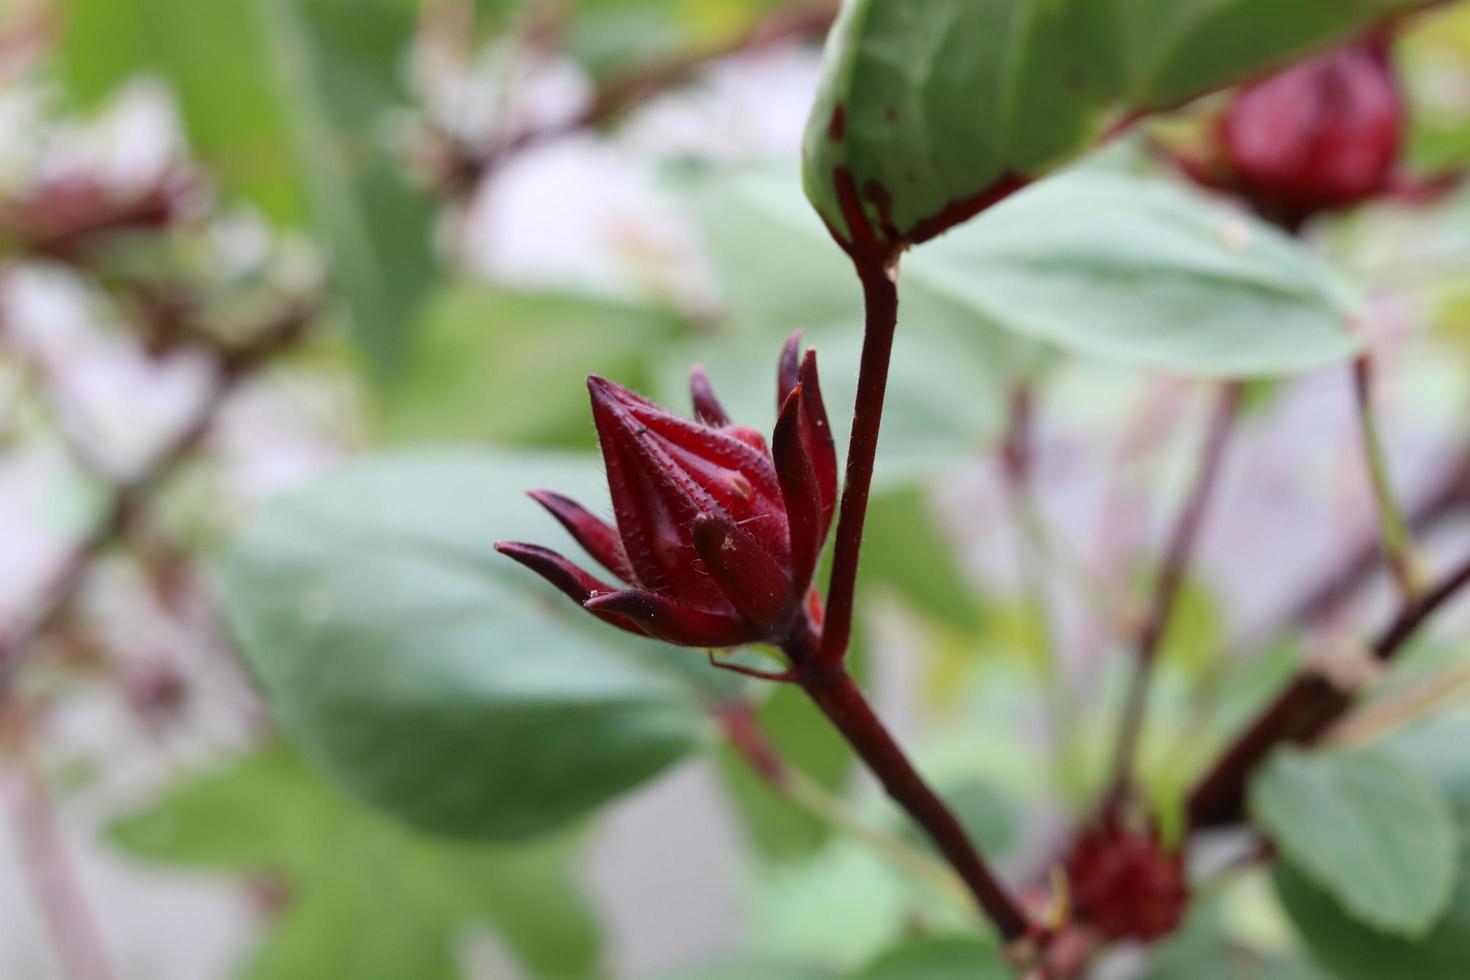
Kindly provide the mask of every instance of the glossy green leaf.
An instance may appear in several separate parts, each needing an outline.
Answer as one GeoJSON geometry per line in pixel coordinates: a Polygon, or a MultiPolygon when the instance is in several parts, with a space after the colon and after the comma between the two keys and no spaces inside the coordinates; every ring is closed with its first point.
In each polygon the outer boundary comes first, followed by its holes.
{"type": "Polygon", "coordinates": [[[511,292],[472,285],[458,285],[441,291],[426,308],[412,350],[386,395],[383,425],[387,439],[397,442],[454,441],[592,448],[596,445],[584,379],[591,372],[611,377],[634,389],[649,390],[648,354],[683,333],[686,325],[674,314],[660,309],[573,295],[511,292]]]}
{"type": "Polygon", "coordinates": [[[1412,938],[1429,933],[1450,902],[1458,875],[1459,850],[1453,814],[1447,800],[1428,779],[1393,756],[1373,749],[1319,756],[1289,749],[1276,752],[1253,782],[1249,792],[1249,810],[1254,822],[1274,843],[1284,861],[1338,900],[1348,914],[1379,930],[1412,938]]]}
{"type": "Polygon", "coordinates": [[[1379,746],[1385,751],[1392,753],[1426,774],[1441,788],[1451,801],[1462,824],[1470,825],[1470,750],[1470,715],[1462,710],[1442,715],[1416,725],[1396,734],[1379,746]]]}
{"type": "Polygon", "coordinates": [[[994,944],[976,939],[956,937],[921,940],[895,948],[853,975],[852,980],[1009,980],[1013,973],[994,944]]]}
{"type": "Polygon", "coordinates": [[[355,341],[379,376],[391,376],[409,344],[409,331],[438,271],[431,244],[432,203],[409,182],[381,139],[382,116],[397,100],[397,59],[414,23],[414,7],[390,0],[351,4],[348,0],[316,0],[301,5],[287,0],[256,0],[269,45],[272,71],[268,81],[285,114],[291,150],[308,195],[316,238],[327,256],[329,277],[347,308],[355,341]]]}
{"type": "Polygon", "coordinates": [[[556,829],[654,776],[700,743],[706,727],[697,684],[725,684],[697,655],[635,639],[592,618],[531,573],[490,550],[496,539],[531,540],[577,553],[565,534],[520,492],[527,487],[556,488],[597,509],[605,498],[596,461],[590,458],[449,453],[369,457],[275,500],[249,525],[229,557],[222,591],[228,618],[285,732],[346,789],[418,826],[442,833],[491,839],[522,839],[556,829]]]}
{"type": "MultiPolygon", "coordinates": [[[[1278,864],[1274,876],[1275,887],[1287,913],[1314,958],[1338,980],[1463,980],[1470,957],[1470,875],[1460,874],[1448,907],[1427,934],[1413,940],[1376,930],[1345,910],[1338,900],[1311,881],[1302,871],[1285,862],[1278,864]]],[[[1469,855],[1470,839],[1461,834],[1461,868],[1469,855]]]]}
{"type": "Polygon", "coordinates": [[[493,929],[522,964],[542,977],[583,977],[595,970],[600,936],[571,871],[572,850],[562,843],[503,848],[452,846],[422,841],[328,788],[283,750],[269,749],[184,781],[151,806],[113,825],[110,838],[137,858],[176,866],[246,873],[268,872],[284,887],[285,905],[245,964],[245,976],[273,980],[310,980],[330,976],[393,980],[459,977],[454,948],[468,927],[493,929]]]}
{"type": "Polygon", "coordinates": [[[210,165],[226,187],[246,195],[276,219],[292,223],[302,216],[301,186],[288,149],[286,123],[281,105],[269,94],[270,52],[252,0],[213,0],[207,4],[184,0],[68,0],[58,54],[63,79],[71,92],[86,103],[95,103],[133,75],[154,74],[169,84],[178,102],[185,131],[195,152],[210,165]]]}
{"type": "Polygon", "coordinates": [[[1416,6],[1416,0],[876,0],[846,0],[826,48],[822,81],[805,137],[805,186],[819,213],[848,241],[854,240],[837,189],[846,180],[868,223],[888,246],[926,239],[972,215],[1000,188],[1043,175],[1092,143],[1127,111],[1172,106],[1364,27],[1393,12],[1416,6]]]}
{"type": "MultiPolygon", "coordinates": [[[[1001,398],[1005,379],[1034,359],[1021,338],[1053,344],[1072,353],[1190,375],[1248,377],[1288,374],[1345,361],[1361,347],[1348,325],[1361,312],[1362,298],[1343,278],[1292,238],[1234,208],[1177,187],[1164,178],[1134,175],[1101,165],[1087,166],[1039,184],[902,261],[899,348],[930,342],[949,346],[942,354],[972,358],[993,376],[986,400],[1001,398]]],[[[844,258],[832,248],[822,227],[800,204],[793,183],[779,171],[708,176],[694,199],[737,326],[743,332],[777,335],[826,321],[859,330],[861,294],[844,258]]]]}

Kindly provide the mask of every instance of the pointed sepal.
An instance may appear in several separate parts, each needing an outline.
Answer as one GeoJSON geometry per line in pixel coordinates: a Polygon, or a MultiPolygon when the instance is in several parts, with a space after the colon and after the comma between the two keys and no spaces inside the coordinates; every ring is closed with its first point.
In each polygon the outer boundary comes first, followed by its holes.
{"type": "MultiPolygon", "coordinates": [[[[578,604],[586,608],[589,601],[599,595],[613,593],[614,589],[556,552],[540,546],[517,542],[497,542],[494,546],[495,550],[538,574],[578,604]]],[[[598,616],[610,624],[639,635],[644,635],[644,631],[626,619],[613,613],[598,616]]]]}
{"type": "Polygon", "coordinates": [[[790,576],[772,558],[769,552],[747,531],[726,517],[707,514],[696,518],[692,525],[694,547],[704,564],[705,571],[715,580],[729,602],[745,620],[758,630],[765,631],[789,618],[795,594],[790,576]]]}
{"type": "Polygon", "coordinates": [[[583,606],[595,614],[620,616],[635,624],[650,636],[678,646],[717,648],[741,645],[755,639],[749,626],[739,616],[709,612],[682,605],[664,596],[643,590],[624,590],[598,595],[586,601],[583,606]]]}
{"type": "Polygon", "coordinates": [[[693,408],[697,418],[707,425],[718,428],[730,425],[732,421],[715,394],[709,376],[702,364],[696,364],[691,371],[690,383],[693,408]]]}
{"type": "Polygon", "coordinates": [[[577,541],[592,558],[625,583],[633,581],[633,572],[615,529],[569,498],[547,490],[531,490],[527,494],[550,513],[577,541]]]}

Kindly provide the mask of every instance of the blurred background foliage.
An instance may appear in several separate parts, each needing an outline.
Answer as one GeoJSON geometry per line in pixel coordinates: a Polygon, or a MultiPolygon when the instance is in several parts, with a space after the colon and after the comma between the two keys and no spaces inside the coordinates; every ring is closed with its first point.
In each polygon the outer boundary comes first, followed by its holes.
{"type": "MultiPolygon", "coordinates": [[[[769,431],[778,344],[798,326],[818,349],[839,438],[853,397],[861,309],[849,266],[801,195],[796,157],[829,8],[791,0],[8,0],[0,4],[0,482],[7,539],[0,639],[0,755],[13,833],[0,873],[1,975],[100,978],[796,977],[974,977],[975,929],[967,907],[922,874],[924,847],[849,769],[847,752],[793,691],[757,692],[684,655],[609,636],[489,552],[496,537],[560,540],[518,491],[541,484],[601,501],[582,379],[592,371],[682,406],[689,364],[703,361],[737,420],[769,431]],[[720,724],[730,711],[752,711],[794,773],[779,793],[755,775],[720,724]]],[[[1149,790],[1169,811],[1218,746],[1301,662],[1303,634],[1340,636],[1386,609],[1381,580],[1362,606],[1295,608],[1301,585],[1343,579],[1343,542],[1372,557],[1372,492],[1362,481],[1341,364],[1367,345],[1383,363],[1393,458],[1432,551],[1466,537],[1470,198],[1456,190],[1430,204],[1370,206],[1295,241],[1177,179],[1152,150],[1199,120],[1186,116],[1142,130],[912,257],[861,586],[860,667],[963,819],[1015,877],[1039,874],[1065,817],[1094,794],[1123,682],[1119,657],[1218,376],[1251,379],[1250,413],[1212,537],[1165,642],[1158,712],[1143,753],[1149,790]],[[999,462],[1020,385],[1040,393],[1033,513],[1017,513],[999,462]]],[[[1317,976],[1259,869],[1229,878],[1149,966],[1150,978],[1317,976]]],[[[1395,48],[1413,98],[1411,167],[1430,177],[1470,165],[1470,12],[1458,6],[1415,27],[1395,48]]],[[[1342,910],[1301,880],[1280,887],[1306,945],[1347,976],[1394,954],[1367,940],[1356,967],[1330,948],[1342,910]]],[[[1467,688],[1450,630],[1385,681],[1384,698],[1432,678],[1457,705],[1467,688]]],[[[1464,796],[1463,732],[1442,722],[1403,735],[1438,751],[1440,781],[1464,796]]],[[[1466,931],[1449,929],[1418,977],[1457,977],[1466,931]]]]}

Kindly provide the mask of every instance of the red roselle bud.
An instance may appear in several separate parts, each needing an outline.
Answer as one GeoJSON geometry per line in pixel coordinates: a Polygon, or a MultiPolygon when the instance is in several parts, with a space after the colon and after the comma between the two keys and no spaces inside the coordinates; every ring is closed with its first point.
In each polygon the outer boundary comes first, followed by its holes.
{"type": "Polygon", "coordinates": [[[22,196],[0,203],[0,233],[9,234],[22,242],[32,251],[66,260],[99,237],[118,231],[158,229],[175,220],[198,194],[198,179],[183,169],[166,170],[148,185],[137,188],[116,188],[106,183],[100,176],[88,173],[71,173],[44,179],[22,196]]]}
{"type": "Polygon", "coordinates": [[[1347,207],[1389,192],[1404,144],[1405,112],[1400,87],[1384,41],[1367,41],[1297,65],[1238,91],[1218,121],[1216,160],[1186,165],[1194,177],[1208,184],[1246,197],[1261,213],[1292,227],[1320,212],[1347,207]]]}
{"type": "Polygon", "coordinates": [[[537,572],[589,611],[620,628],[682,646],[725,647],[758,642],[778,642],[821,613],[809,586],[832,520],[837,480],[835,449],[820,391],[814,350],[799,357],[799,333],[786,344],[778,375],[779,415],[770,450],[759,432],[733,424],[715,396],[703,369],[696,366],[690,379],[696,420],[684,419],[605,379],[593,376],[588,381],[617,527],[598,519],[575,502],[548,491],[531,491],[531,496],[557,518],[589,554],[628,589],[611,586],[551,550],[528,544],[499,542],[496,549],[537,572]]]}
{"type": "Polygon", "coordinates": [[[1188,907],[1190,894],[1182,858],[1178,851],[1166,849],[1152,828],[1139,829],[1128,826],[1121,817],[1110,815],[1075,841],[1065,863],[1070,900],[1075,919],[1092,927],[1109,940],[1153,941],[1176,931],[1188,907]]]}

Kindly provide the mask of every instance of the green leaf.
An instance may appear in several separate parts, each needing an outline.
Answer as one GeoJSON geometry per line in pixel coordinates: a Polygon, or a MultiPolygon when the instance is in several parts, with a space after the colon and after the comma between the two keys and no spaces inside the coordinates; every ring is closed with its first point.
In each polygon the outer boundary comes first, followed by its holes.
{"type": "Polygon", "coordinates": [[[725,684],[695,655],[636,639],[590,617],[531,573],[490,550],[494,540],[517,539],[564,546],[568,537],[519,491],[535,487],[557,488],[598,507],[599,468],[591,458],[457,453],[379,456],[358,462],[274,501],[246,528],[226,565],[222,597],[229,620],[285,731],[340,785],[417,826],[442,833],[491,839],[523,839],[556,829],[644,782],[698,745],[708,731],[697,685],[725,684]]]}
{"type": "Polygon", "coordinates": [[[886,953],[862,970],[853,975],[853,980],[1009,980],[1013,973],[998,950],[992,943],[970,938],[954,937],[922,940],[898,947],[886,953]]]}
{"type": "Polygon", "coordinates": [[[1462,824],[1470,825],[1470,752],[1465,751],[1470,742],[1470,715],[1463,711],[1456,711],[1423,722],[1399,733],[1381,744],[1380,748],[1397,756],[1429,776],[1450,799],[1462,824]]]}
{"type": "Polygon", "coordinates": [[[847,241],[855,240],[839,202],[838,183],[845,174],[883,245],[922,241],[972,215],[997,190],[1043,175],[1087,147],[1127,111],[1171,106],[1353,32],[1395,11],[1415,7],[1416,0],[916,0],[847,0],[828,40],[820,89],[805,135],[804,183],[820,215],[847,241]]]}
{"type": "Polygon", "coordinates": [[[943,523],[927,491],[912,485],[881,493],[872,499],[864,527],[862,587],[884,586],[895,590],[910,607],[934,619],[972,634],[980,629],[986,614],[979,589],[959,563],[955,541],[943,528],[943,523]]]}
{"type": "Polygon", "coordinates": [[[330,278],[348,308],[354,339],[380,377],[390,377],[408,346],[408,331],[438,272],[430,241],[432,204],[410,184],[381,145],[376,131],[397,96],[395,59],[402,41],[410,36],[415,7],[391,0],[352,4],[345,0],[319,0],[299,5],[287,0],[256,0],[273,57],[271,83],[286,116],[291,149],[309,195],[316,238],[328,257],[330,278]]]}
{"type": "Polygon", "coordinates": [[[1329,980],[1308,961],[1260,952],[1233,940],[1224,925],[1219,902],[1211,902],[1207,898],[1195,903],[1180,930],[1158,944],[1142,980],[1329,980]]]}
{"type": "Polygon", "coordinates": [[[252,199],[269,215],[286,223],[297,221],[303,212],[299,181],[290,156],[282,107],[275,99],[262,97],[261,88],[269,74],[270,52],[251,0],[212,0],[208,4],[184,0],[68,0],[58,54],[62,78],[72,93],[85,103],[96,103],[129,77],[143,73],[156,74],[169,84],[177,99],[184,127],[194,151],[215,170],[224,185],[252,199]]]}
{"type": "MultiPolygon", "coordinates": [[[[1351,358],[1361,345],[1347,326],[1362,309],[1360,293],[1297,241],[1239,210],[1178,188],[1161,177],[1130,174],[1102,164],[1084,167],[1039,184],[902,261],[899,349],[928,343],[943,345],[938,354],[974,359],[970,371],[990,374],[985,401],[998,401],[1008,378],[1035,358],[1024,339],[1054,344],[1071,353],[1193,375],[1251,378],[1310,370],[1351,358]]],[[[780,336],[794,327],[829,323],[853,333],[861,328],[861,294],[843,256],[833,249],[821,224],[801,205],[793,182],[777,170],[686,177],[737,327],[743,334],[780,336]]]]}
{"type": "Polygon", "coordinates": [[[1337,899],[1349,914],[1381,931],[1413,938],[1428,934],[1451,900],[1458,871],[1458,850],[1454,820],[1449,803],[1429,780],[1391,755],[1373,749],[1319,756],[1288,748],[1275,753],[1249,788],[1249,808],[1253,820],[1277,847],[1282,859],[1337,899]]]}
{"type": "MultiPolygon", "coordinates": [[[[992,859],[1006,854],[1016,840],[1015,814],[1007,799],[990,783],[979,780],[970,780],[944,788],[941,794],[971,840],[980,851],[992,859]]],[[[933,843],[912,821],[905,819],[899,829],[901,836],[923,847],[933,849],[933,843]]]]}
{"type": "Polygon", "coordinates": [[[504,849],[433,844],[410,835],[326,787],[288,753],[270,748],[178,784],[155,804],[116,823],[110,830],[112,840],[136,857],[155,862],[238,873],[268,871],[284,884],[286,905],[246,964],[245,976],[272,980],[309,980],[329,976],[395,980],[457,977],[454,943],[468,926],[490,926],[525,967],[542,977],[582,977],[594,971],[601,937],[571,872],[572,850],[562,843],[504,849]]]}
{"type": "Polygon", "coordinates": [[[386,395],[383,425],[388,439],[398,442],[453,441],[593,448],[595,440],[584,380],[589,373],[603,374],[635,389],[648,390],[647,353],[684,332],[685,325],[673,312],[574,295],[509,292],[463,283],[440,291],[426,308],[410,355],[386,395]]]}
{"type": "MultiPolygon", "coordinates": [[[[1279,898],[1312,955],[1339,980],[1463,980],[1470,957],[1470,875],[1460,874],[1448,908],[1427,934],[1414,940],[1376,930],[1346,911],[1336,898],[1313,883],[1303,872],[1287,862],[1279,862],[1273,877],[1279,898]]],[[[1462,832],[1460,865],[1464,868],[1470,841],[1462,832]]]]}
{"type": "MultiPolygon", "coordinates": [[[[989,366],[964,344],[932,337],[901,338],[892,360],[875,481],[880,488],[898,487],[934,474],[951,472],[958,458],[984,451],[998,440],[1002,426],[994,378],[989,366]]],[[[718,396],[734,419],[768,434],[773,429],[776,409],[776,370],[780,340],[730,335],[720,339],[675,346],[665,359],[659,399],[668,406],[687,406],[689,366],[697,361],[706,365],[718,396]]],[[[823,393],[838,446],[846,447],[862,344],[861,331],[847,324],[819,326],[804,332],[804,345],[817,347],[823,393]]]]}
{"type": "Polygon", "coordinates": [[[1357,353],[1361,341],[1348,329],[1362,298],[1333,271],[1289,236],[1231,207],[1179,189],[1162,179],[1096,171],[1088,168],[1046,182],[1001,205],[970,226],[934,243],[906,263],[904,274],[1006,329],[1078,354],[1119,361],[1134,366],[1214,377],[1254,377],[1294,373],[1344,361],[1357,353]]]}
{"type": "Polygon", "coordinates": [[[658,980],[750,980],[757,977],[763,980],[831,980],[832,973],[815,966],[783,960],[764,958],[751,958],[719,962],[663,975],[658,980]]]}
{"type": "Polygon", "coordinates": [[[594,76],[612,78],[686,55],[690,50],[714,50],[726,47],[756,26],[761,16],[778,7],[783,0],[579,0],[565,42],[566,48],[594,76]]]}
{"type": "MultiPolygon", "coordinates": [[[[831,826],[778,794],[752,770],[748,763],[728,750],[722,754],[721,772],[726,788],[756,848],[765,857],[779,861],[807,857],[831,837],[831,826]]],[[[760,705],[758,713],[759,726],[771,744],[779,747],[783,759],[832,792],[838,792],[851,768],[851,751],[831,726],[814,724],[813,707],[804,693],[790,686],[781,686],[760,705]]]]}

